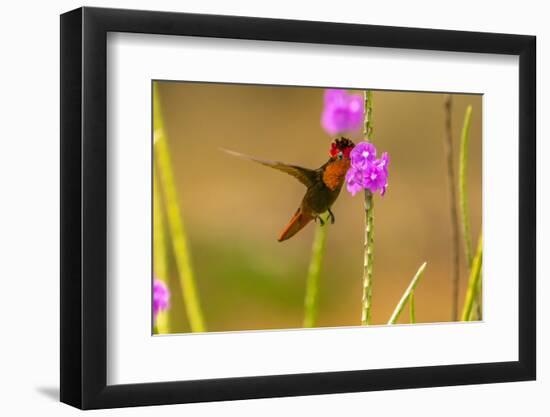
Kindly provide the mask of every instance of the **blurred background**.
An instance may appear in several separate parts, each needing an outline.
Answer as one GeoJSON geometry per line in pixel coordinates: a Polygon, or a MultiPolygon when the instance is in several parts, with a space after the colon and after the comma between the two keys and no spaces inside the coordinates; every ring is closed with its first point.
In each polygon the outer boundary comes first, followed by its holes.
{"type": "MultiPolygon", "coordinates": [[[[221,152],[222,147],[254,156],[315,168],[327,161],[331,138],[320,126],[324,89],[315,88],[176,82],[157,83],[166,134],[201,303],[208,331],[252,330],[303,327],[305,283],[315,227],[313,223],[288,241],[278,243],[277,237],[300,204],[306,188],[291,176],[221,152]]],[[[451,320],[452,268],[450,208],[444,143],[445,133],[444,94],[407,92],[373,91],[373,141],[379,152],[387,151],[391,156],[388,191],[384,197],[375,196],[375,243],[372,324],[385,324],[414,274],[424,261],[429,265],[415,292],[416,322],[445,322],[451,320]]],[[[359,325],[361,316],[364,222],[362,192],[353,198],[344,188],[333,208],[337,223],[329,225],[327,246],[321,276],[318,327],[359,325]]],[[[466,106],[473,105],[468,178],[470,212],[474,250],[481,227],[482,192],[482,95],[455,95],[453,99],[452,121],[455,168],[457,173],[460,134],[466,106]]],[[[172,333],[189,332],[189,328],[174,260],[170,257],[167,277],[161,277],[171,289],[170,328],[172,333]]],[[[460,242],[460,312],[467,284],[467,271],[462,238],[460,242]]],[[[400,322],[407,322],[408,311],[403,311],[400,322]]]]}

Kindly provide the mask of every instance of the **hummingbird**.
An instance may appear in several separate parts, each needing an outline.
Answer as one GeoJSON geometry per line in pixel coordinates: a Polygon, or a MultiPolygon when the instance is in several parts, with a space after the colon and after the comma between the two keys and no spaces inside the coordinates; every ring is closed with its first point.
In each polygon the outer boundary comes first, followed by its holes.
{"type": "Polygon", "coordinates": [[[350,153],[355,145],[351,140],[343,137],[332,142],[329,152],[330,159],[317,169],[311,169],[275,161],[263,160],[236,152],[224,149],[228,154],[249,160],[286,173],[294,177],[304,185],[307,189],[299,207],[281,233],[278,239],[279,242],[285,241],[293,236],[313,220],[319,221],[323,227],[325,223],[320,215],[328,211],[331,224],[335,223],[335,217],[331,208],[339,195],[345,180],[345,176],[351,164],[350,153]]]}

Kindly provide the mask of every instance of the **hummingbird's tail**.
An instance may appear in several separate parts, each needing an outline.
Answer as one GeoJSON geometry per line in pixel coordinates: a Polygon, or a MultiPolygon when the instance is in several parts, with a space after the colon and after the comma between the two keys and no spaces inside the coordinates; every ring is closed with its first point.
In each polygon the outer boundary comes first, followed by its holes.
{"type": "Polygon", "coordinates": [[[290,238],[307,225],[314,217],[310,214],[302,212],[302,208],[299,208],[294,215],[282,232],[278,240],[280,242],[284,241],[290,238]]]}

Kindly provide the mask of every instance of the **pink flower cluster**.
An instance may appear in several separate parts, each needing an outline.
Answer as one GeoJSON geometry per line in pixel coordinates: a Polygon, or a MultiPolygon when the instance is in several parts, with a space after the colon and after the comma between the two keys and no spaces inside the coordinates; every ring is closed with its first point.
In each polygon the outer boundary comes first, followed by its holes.
{"type": "Polygon", "coordinates": [[[379,191],[381,196],[385,194],[388,184],[388,174],[389,156],[385,151],[379,159],[376,158],[377,152],[376,147],[372,144],[368,142],[361,142],[354,147],[350,154],[351,166],[346,174],[346,186],[348,191],[353,195],[362,190],[369,190],[374,193],[379,191]]]}
{"type": "Polygon", "coordinates": [[[153,286],[153,316],[155,320],[159,312],[163,311],[168,309],[170,305],[169,303],[170,299],[170,292],[167,286],[161,280],[155,279],[153,286]]]}
{"type": "Polygon", "coordinates": [[[321,124],[325,131],[330,135],[338,135],[346,133],[352,133],[360,130],[363,124],[365,108],[365,104],[363,98],[360,94],[348,94],[346,90],[334,89],[326,89],[324,97],[324,106],[321,118],[321,124]]]}

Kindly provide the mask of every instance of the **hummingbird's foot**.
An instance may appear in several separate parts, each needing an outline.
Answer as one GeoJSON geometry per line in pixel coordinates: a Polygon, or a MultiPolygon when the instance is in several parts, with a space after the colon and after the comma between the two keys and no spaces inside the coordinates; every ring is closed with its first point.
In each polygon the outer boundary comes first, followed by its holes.
{"type": "Polygon", "coordinates": [[[325,224],[325,223],[322,218],[321,216],[317,216],[315,217],[315,221],[316,223],[318,219],[319,221],[321,226],[324,226],[325,224]]]}
{"type": "Polygon", "coordinates": [[[328,209],[329,217],[331,221],[331,224],[334,224],[335,222],[335,217],[333,213],[330,209],[328,209]]]}

